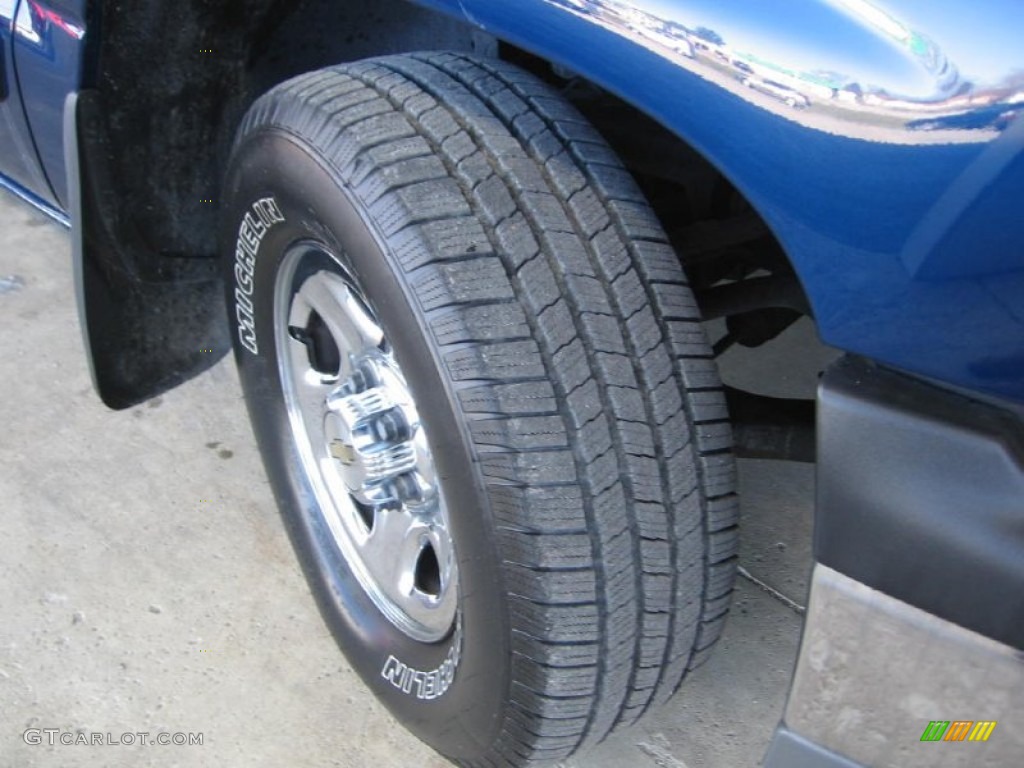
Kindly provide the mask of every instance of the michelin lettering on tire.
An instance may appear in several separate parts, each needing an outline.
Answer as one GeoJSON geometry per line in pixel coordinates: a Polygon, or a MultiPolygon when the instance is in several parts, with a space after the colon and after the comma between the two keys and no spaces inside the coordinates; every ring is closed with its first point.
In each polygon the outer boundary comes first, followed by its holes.
{"type": "Polygon", "coordinates": [[[457,622],[452,644],[444,660],[438,668],[427,672],[416,669],[390,654],[381,670],[381,676],[402,692],[422,700],[432,700],[443,696],[453,683],[462,653],[462,627],[460,618],[457,622]]]}
{"type": "Polygon", "coordinates": [[[236,243],[234,273],[236,286],[234,291],[239,340],[242,346],[255,355],[259,354],[255,325],[254,307],[252,297],[254,286],[254,274],[255,262],[261,242],[272,227],[285,219],[273,197],[266,197],[256,201],[244,215],[240,223],[236,243]]]}

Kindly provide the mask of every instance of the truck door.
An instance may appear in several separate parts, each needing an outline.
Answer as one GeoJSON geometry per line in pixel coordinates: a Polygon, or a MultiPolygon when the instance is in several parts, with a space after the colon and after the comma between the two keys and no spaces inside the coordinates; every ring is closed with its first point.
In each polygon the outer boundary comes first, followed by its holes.
{"type": "Polygon", "coordinates": [[[24,11],[28,0],[0,0],[0,176],[13,183],[20,192],[29,192],[47,202],[53,204],[54,200],[53,192],[41,168],[38,154],[26,120],[17,81],[14,57],[15,37],[25,37],[31,45],[33,36],[38,37],[24,11]]]}

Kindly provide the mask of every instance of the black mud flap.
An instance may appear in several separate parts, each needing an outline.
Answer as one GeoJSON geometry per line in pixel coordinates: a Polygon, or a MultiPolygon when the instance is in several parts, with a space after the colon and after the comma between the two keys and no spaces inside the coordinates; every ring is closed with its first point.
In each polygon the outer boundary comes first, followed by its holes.
{"type": "Polygon", "coordinates": [[[216,259],[162,254],[118,215],[117,199],[106,168],[108,158],[99,94],[88,90],[68,95],[64,110],[64,134],[77,306],[93,383],[102,401],[112,409],[126,409],[179,385],[211,367],[230,349],[222,284],[216,259]]]}

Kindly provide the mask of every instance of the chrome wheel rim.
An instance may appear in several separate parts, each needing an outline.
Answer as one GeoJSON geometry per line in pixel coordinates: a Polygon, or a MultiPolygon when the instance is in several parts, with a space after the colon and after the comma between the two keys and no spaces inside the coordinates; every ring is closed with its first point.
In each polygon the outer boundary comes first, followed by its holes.
{"type": "Polygon", "coordinates": [[[424,429],[406,379],[376,317],[355,278],[322,246],[306,243],[294,247],[285,254],[275,285],[274,318],[279,373],[290,426],[303,470],[316,498],[316,509],[345,562],[370,599],[395,627],[417,641],[441,641],[454,626],[458,578],[445,501],[424,429]]]}

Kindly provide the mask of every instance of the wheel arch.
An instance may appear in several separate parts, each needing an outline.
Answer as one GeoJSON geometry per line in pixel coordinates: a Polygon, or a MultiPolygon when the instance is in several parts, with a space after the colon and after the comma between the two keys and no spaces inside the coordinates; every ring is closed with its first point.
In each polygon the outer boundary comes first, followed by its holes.
{"type": "MultiPolygon", "coordinates": [[[[1024,121],[997,126],[983,105],[990,102],[1017,114],[1021,52],[1003,31],[1022,9],[1002,1],[967,16],[953,8],[924,9],[908,0],[879,4],[865,0],[799,0],[786,15],[750,3],[736,8],[707,0],[527,0],[514,4],[459,0],[458,6],[470,20],[498,38],[579,75],[631,104],[699,153],[741,193],[771,229],[808,296],[820,337],[829,345],[955,386],[1020,400],[1019,351],[1023,323],[993,294],[1007,295],[1021,287],[1022,256],[1012,245],[1024,235],[1024,224],[1011,202],[1019,189],[1024,156],[1019,150],[1024,121]],[[703,24],[718,28],[733,46],[710,45],[697,68],[686,54],[660,47],[629,24],[628,18],[653,20],[655,32],[670,26],[692,40],[703,24]],[[772,81],[789,71],[781,89],[765,94],[741,86],[746,71],[772,81]],[[809,106],[792,110],[777,96],[799,82],[809,106]],[[943,130],[915,128],[912,117],[925,113],[941,116],[943,130]],[[815,95],[806,88],[830,88],[815,95]],[[959,299],[948,300],[954,285],[959,299]]],[[[455,0],[415,0],[454,9],[455,0]]]]}

